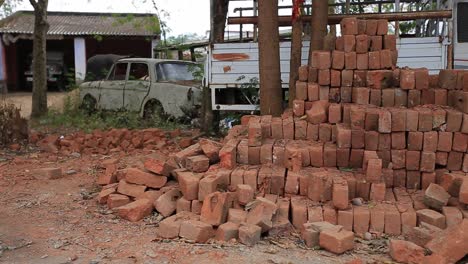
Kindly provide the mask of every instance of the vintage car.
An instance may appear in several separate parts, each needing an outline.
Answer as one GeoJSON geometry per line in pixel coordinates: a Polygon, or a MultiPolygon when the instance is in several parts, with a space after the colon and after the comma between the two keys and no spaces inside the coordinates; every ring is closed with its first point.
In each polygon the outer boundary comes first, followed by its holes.
{"type": "Polygon", "coordinates": [[[167,117],[182,118],[197,112],[201,104],[201,81],[195,80],[193,72],[198,65],[192,62],[141,58],[124,58],[115,62],[104,80],[81,83],[80,88],[80,98],[82,107],[90,111],[98,109],[107,110],[126,110],[139,112],[141,117],[148,117],[156,115],[163,117],[167,117]]]}

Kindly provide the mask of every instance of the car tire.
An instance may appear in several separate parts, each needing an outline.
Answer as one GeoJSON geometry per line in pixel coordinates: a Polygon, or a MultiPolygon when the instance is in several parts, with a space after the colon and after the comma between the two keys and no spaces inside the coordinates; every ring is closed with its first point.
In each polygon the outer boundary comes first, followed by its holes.
{"type": "Polygon", "coordinates": [[[80,108],[83,110],[88,114],[91,114],[95,112],[97,103],[96,99],[89,95],[86,95],[83,99],[80,108]]]}
{"type": "Polygon", "coordinates": [[[166,115],[164,109],[162,105],[159,101],[155,100],[151,100],[146,103],[146,104],[144,108],[143,117],[146,120],[150,120],[156,118],[161,119],[159,120],[164,120],[166,119],[166,115]]]}

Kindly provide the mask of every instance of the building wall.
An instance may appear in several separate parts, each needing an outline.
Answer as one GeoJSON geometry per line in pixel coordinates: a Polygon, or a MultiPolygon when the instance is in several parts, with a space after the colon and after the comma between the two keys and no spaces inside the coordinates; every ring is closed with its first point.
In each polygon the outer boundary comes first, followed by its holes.
{"type": "Polygon", "coordinates": [[[86,38],[86,46],[87,58],[100,54],[132,55],[133,56],[151,58],[151,39],[143,38],[117,38],[103,38],[102,40],[98,40],[95,38],[86,38]]]}
{"type": "MultiPolygon", "coordinates": [[[[143,38],[118,37],[106,38],[99,40],[93,37],[86,37],[86,59],[98,54],[107,54],[130,55],[140,57],[151,58],[151,39],[143,38]]],[[[31,91],[31,87],[27,86],[24,74],[30,64],[30,59],[29,55],[32,54],[33,48],[32,40],[19,39],[18,41],[7,46],[5,44],[5,58],[8,90],[12,92],[19,91],[31,91]]],[[[74,37],[67,37],[60,40],[47,40],[47,51],[60,51],[64,53],[64,63],[69,73],[74,67],[74,37]]],[[[48,89],[54,89],[52,86],[48,89]]]]}

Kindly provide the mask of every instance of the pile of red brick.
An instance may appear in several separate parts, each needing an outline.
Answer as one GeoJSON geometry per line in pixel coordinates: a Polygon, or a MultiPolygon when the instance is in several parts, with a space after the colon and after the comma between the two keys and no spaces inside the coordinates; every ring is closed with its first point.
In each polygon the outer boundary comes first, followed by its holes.
{"type": "MultiPolygon", "coordinates": [[[[112,129],[107,131],[95,130],[91,133],[79,132],[62,136],[55,134],[43,137],[40,133],[31,133],[29,142],[35,144],[42,150],[48,152],[55,153],[59,152],[65,156],[73,152],[87,154],[101,154],[106,155],[110,153],[121,152],[129,152],[136,149],[142,149],[153,150],[161,148],[166,145],[171,143],[171,139],[181,136],[181,132],[179,129],[169,132],[156,128],[138,130],[118,129],[112,129]]],[[[191,138],[185,138],[179,143],[185,147],[191,144],[191,138]]]]}
{"type": "Polygon", "coordinates": [[[247,245],[254,245],[263,234],[278,233],[292,226],[301,232],[301,236],[308,247],[320,247],[335,253],[341,253],[354,248],[354,234],[365,237],[382,235],[405,236],[408,241],[391,240],[390,253],[397,261],[417,263],[424,261],[454,262],[468,253],[468,209],[468,158],[467,154],[468,116],[466,96],[468,92],[465,75],[455,71],[444,71],[430,79],[437,79],[438,88],[431,87],[427,70],[395,69],[395,36],[387,35],[387,21],[344,19],[341,26],[344,35],[336,40],[336,50],[314,52],[315,63],[311,68],[301,67],[294,108],[285,112],[282,117],[260,116],[246,116],[242,118],[242,124],[231,129],[222,144],[205,139],[173,155],[166,157],[149,157],[144,163],[144,167],[119,170],[114,162],[105,163],[106,171],[99,179],[99,183],[105,186],[98,199],[116,210],[120,216],[131,221],[137,221],[150,214],[153,209],[166,218],[160,223],[159,235],[164,238],[180,237],[198,242],[205,242],[211,238],[224,241],[235,239],[247,245]],[[426,257],[424,247],[434,253],[426,257]],[[448,100],[441,100],[440,94],[445,94],[448,100]],[[453,82],[447,85],[448,75],[453,82]]]}

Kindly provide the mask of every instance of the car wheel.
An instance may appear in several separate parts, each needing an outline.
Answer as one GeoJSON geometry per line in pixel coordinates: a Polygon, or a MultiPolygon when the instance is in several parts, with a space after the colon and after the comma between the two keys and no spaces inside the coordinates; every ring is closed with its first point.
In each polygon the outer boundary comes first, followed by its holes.
{"type": "Polygon", "coordinates": [[[162,105],[159,101],[154,100],[150,100],[152,101],[147,102],[144,109],[143,118],[146,120],[150,120],[156,118],[163,120],[166,118],[166,117],[163,106],[162,105]]]}
{"type": "Polygon", "coordinates": [[[91,114],[95,112],[96,110],[96,105],[97,103],[95,99],[91,96],[88,95],[84,97],[81,106],[79,107],[87,113],[87,114],[91,114]]]}

